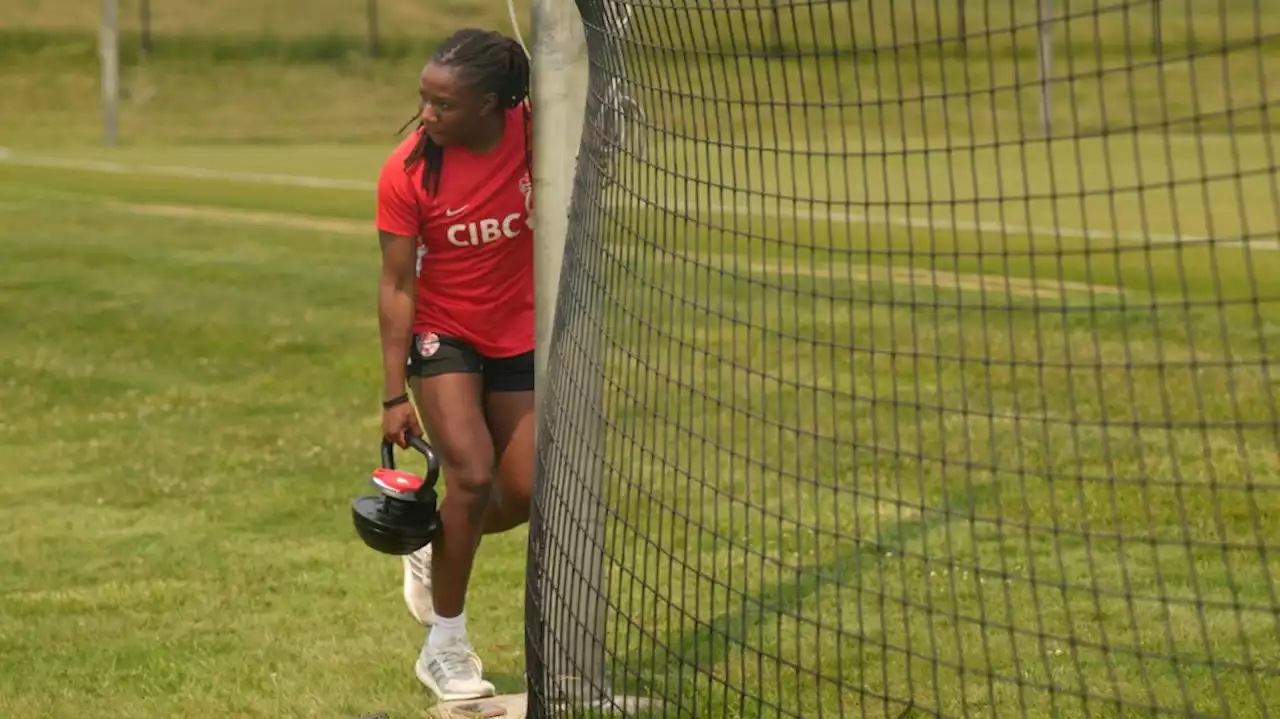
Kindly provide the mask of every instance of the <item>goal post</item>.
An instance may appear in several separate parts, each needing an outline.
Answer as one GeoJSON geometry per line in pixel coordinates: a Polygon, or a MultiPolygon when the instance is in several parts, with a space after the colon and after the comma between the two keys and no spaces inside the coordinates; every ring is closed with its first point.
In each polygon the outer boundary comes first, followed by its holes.
{"type": "Polygon", "coordinates": [[[102,99],[103,123],[103,141],[106,146],[113,147],[118,144],[118,128],[120,81],[119,42],[119,0],[101,0],[101,11],[99,35],[100,90],[102,99]]]}
{"type": "Polygon", "coordinates": [[[534,0],[532,31],[532,98],[535,109],[534,143],[536,322],[536,463],[534,497],[530,527],[526,652],[532,705],[565,699],[591,703],[605,685],[603,612],[592,609],[602,603],[603,521],[599,512],[602,465],[595,419],[600,413],[600,374],[592,362],[594,293],[562,281],[562,267],[585,248],[569,239],[569,220],[587,100],[587,58],[581,18],[572,0],[534,0]],[[579,451],[564,455],[556,438],[565,433],[584,439],[579,451]]]}

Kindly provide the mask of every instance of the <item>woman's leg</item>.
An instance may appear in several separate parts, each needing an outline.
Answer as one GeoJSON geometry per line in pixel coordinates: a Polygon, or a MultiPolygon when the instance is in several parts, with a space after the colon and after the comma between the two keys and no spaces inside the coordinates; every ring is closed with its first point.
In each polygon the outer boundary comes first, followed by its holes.
{"type": "Polygon", "coordinates": [[[513,357],[497,359],[486,358],[484,363],[485,385],[484,407],[488,428],[493,441],[495,456],[495,491],[485,523],[484,534],[495,534],[510,530],[528,521],[535,463],[534,448],[534,351],[513,357]]]}
{"type": "MultiPolygon", "coordinates": [[[[482,524],[481,535],[500,534],[528,522],[534,463],[533,392],[489,393],[485,401],[487,422],[496,454],[495,483],[482,524]]],[[[431,626],[435,620],[432,573],[434,547],[430,545],[403,558],[404,569],[403,590],[406,604],[414,618],[425,626],[431,626]]]]}
{"type": "MultiPolygon", "coordinates": [[[[533,351],[516,357],[497,359],[469,356],[465,365],[469,372],[475,361],[483,361],[485,419],[493,444],[495,485],[483,520],[482,535],[506,532],[528,521],[534,466],[534,397],[533,388],[534,362],[533,351]]],[[[427,627],[434,623],[432,563],[435,546],[430,545],[404,558],[403,590],[406,604],[415,619],[427,627]]],[[[438,351],[441,356],[458,351],[451,339],[438,351]]],[[[427,360],[416,353],[411,353],[414,361],[424,367],[428,366],[427,360]]],[[[421,409],[424,401],[415,386],[415,400],[421,409]]],[[[436,356],[435,363],[448,362],[453,358],[436,356]]],[[[424,418],[424,427],[431,421],[424,418]]]]}
{"type": "Polygon", "coordinates": [[[491,391],[484,398],[487,423],[496,455],[495,476],[495,489],[485,521],[484,535],[506,532],[528,521],[534,471],[534,393],[530,391],[491,391]]]}
{"type": "Polygon", "coordinates": [[[438,456],[445,488],[439,509],[442,526],[430,549],[430,586],[433,621],[416,666],[417,676],[444,702],[493,695],[494,687],[482,678],[481,665],[466,635],[465,600],[480,536],[492,496],[495,456],[483,405],[483,378],[469,348],[441,344],[440,354],[411,382],[426,435],[438,456]],[[462,359],[450,358],[448,353],[457,353],[462,359]]]}
{"type": "Polygon", "coordinates": [[[442,374],[419,380],[419,405],[425,431],[440,461],[444,492],[439,508],[442,525],[440,533],[433,542],[433,598],[435,613],[439,616],[456,616],[464,610],[467,584],[470,577],[474,555],[491,499],[493,487],[494,448],[482,407],[482,379],[480,374],[442,374]]]}
{"type": "Polygon", "coordinates": [[[493,692],[492,685],[481,681],[479,664],[472,651],[462,664],[474,667],[472,683],[433,678],[450,664],[433,648],[453,639],[460,630],[465,638],[465,599],[480,535],[506,531],[527,521],[534,468],[533,353],[510,359],[484,360],[484,375],[475,372],[480,360],[470,348],[443,342],[437,354],[419,366],[427,376],[412,383],[423,426],[441,461],[446,493],[440,507],[443,529],[440,537],[413,557],[421,564],[416,575],[406,569],[406,599],[416,618],[432,627],[418,664],[418,676],[444,700],[471,698],[493,692]],[[459,359],[450,355],[465,349],[459,359]],[[446,369],[455,374],[439,374],[446,369]]]}

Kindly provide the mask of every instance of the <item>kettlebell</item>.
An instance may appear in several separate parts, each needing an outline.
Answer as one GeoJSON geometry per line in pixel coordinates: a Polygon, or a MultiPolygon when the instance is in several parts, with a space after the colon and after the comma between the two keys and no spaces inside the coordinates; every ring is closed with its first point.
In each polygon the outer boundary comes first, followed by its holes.
{"type": "Polygon", "coordinates": [[[357,497],[352,504],[352,518],[358,535],[367,546],[381,553],[393,555],[408,555],[429,544],[437,535],[440,525],[435,487],[440,471],[438,460],[431,446],[419,436],[408,434],[407,445],[425,457],[427,466],[426,476],[422,477],[396,468],[394,453],[395,444],[384,439],[381,446],[381,465],[371,473],[370,482],[380,493],[357,497]]]}

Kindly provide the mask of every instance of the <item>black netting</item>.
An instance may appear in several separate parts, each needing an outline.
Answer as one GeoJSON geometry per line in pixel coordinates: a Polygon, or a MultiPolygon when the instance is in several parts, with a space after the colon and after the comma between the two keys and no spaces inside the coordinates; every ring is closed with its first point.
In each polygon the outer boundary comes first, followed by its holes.
{"type": "Polygon", "coordinates": [[[570,715],[629,695],[657,703],[614,707],[634,715],[720,717],[1280,717],[1280,381],[1270,363],[1280,339],[1280,4],[1270,0],[861,0],[837,3],[580,0],[591,60],[589,100],[547,379],[530,561],[528,657],[533,715],[570,715]]]}

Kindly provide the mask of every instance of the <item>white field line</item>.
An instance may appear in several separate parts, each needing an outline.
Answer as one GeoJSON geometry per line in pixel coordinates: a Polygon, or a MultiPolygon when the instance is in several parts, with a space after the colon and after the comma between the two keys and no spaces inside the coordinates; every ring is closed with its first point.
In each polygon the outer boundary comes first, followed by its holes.
{"type": "MultiPolygon", "coordinates": [[[[749,216],[755,215],[779,219],[814,219],[847,224],[874,224],[942,231],[987,232],[1028,236],[1140,243],[1176,244],[1186,242],[1209,243],[1209,238],[1191,236],[1105,232],[1074,228],[958,220],[890,215],[879,217],[866,214],[835,211],[805,211],[776,207],[710,204],[704,208],[710,213],[749,216]]],[[[164,165],[128,165],[123,163],[29,156],[16,156],[6,148],[0,148],[0,164],[31,167],[47,167],[114,174],[142,175],[255,183],[317,188],[374,191],[377,185],[369,181],[349,180],[300,175],[227,171],[164,165]]],[[[1251,249],[1280,250],[1280,240],[1218,240],[1214,244],[1247,244],[1251,249]]],[[[685,202],[664,209],[686,211],[694,207],[685,202]]],[[[649,206],[661,207],[655,202],[649,206]]]]}
{"type": "MultiPolygon", "coordinates": [[[[1037,139],[1018,146],[1017,153],[1039,152],[1048,147],[1058,146],[1072,149],[1081,144],[1101,144],[1105,142],[1118,147],[1139,142],[1163,145],[1211,142],[1242,144],[1253,141],[1270,141],[1280,146],[1280,133],[1253,132],[1249,133],[1215,133],[1207,132],[1183,133],[1175,132],[1163,133],[1149,130],[1106,135],[1087,135],[1079,137],[1063,136],[1037,139]]],[[[860,139],[848,139],[844,143],[802,142],[777,142],[767,146],[750,149],[771,153],[829,153],[896,154],[907,152],[969,152],[975,149],[979,152],[991,152],[997,149],[982,141],[939,142],[921,137],[912,137],[905,142],[881,141],[874,138],[864,142],[860,139]]]]}
{"type": "Polygon", "coordinates": [[[147,175],[164,177],[262,183],[279,185],[330,189],[375,190],[377,185],[371,182],[306,176],[266,173],[223,171],[179,166],[159,165],[130,165],[114,162],[29,156],[16,156],[6,148],[0,148],[0,164],[30,167],[44,167],[124,175],[147,175]]]}
{"type": "MultiPolygon", "coordinates": [[[[1066,281],[1055,281],[919,268],[894,268],[872,265],[850,265],[837,272],[835,268],[805,268],[783,260],[765,264],[756,262],[739,267],[719,262],[717,268],[729,274],[744,272],[760,277],[783,275],[871,283],[906,284],[944,290],[998,293],[1014,296],[1060,299],[1071,293],[1120,294],[1120,289],[1112,286],[1066,281]]],[[[274,227],[283,229],[325,232],[357,236],[372,234],[371,224],[356,221],[325,218],[309,215],[235,210],[187,205],[154,205],[108,201],[102,206],[112,211],[145,216],[274,227]]],[[[714,261],[701,256],[681,255],[682,259],[694,263],[714,261]]],[[[670,262],[675,258],[666,257],[663,261],[670,262]]]]}
{"type": "MultiPolygon", "coordinates": [[[[1124,295],[1124,291],[1115,286],[1063,280],[1039,279],[961,272],[952,270],[856,264],[846,267],[837,272],[836,267],[804,268],[785,261],[766,263],[747,263],[742,269],[759,277],[768,277],[783,274],[799,277],[838,280],[866,283],[905,284],[938,290],[965,291],[1031,298],[1066,300],[1069,295],[1124,295]]],[[[723,265],[715,268],[730,274],[739,271],[723,265]]],[[[687,261],[706,262],[703,258],[681,255],[687,261]]]]}
{"type": "MultiPolygon", "coordinates": [[[[1090,240],[1117,240],[1127,242],[1148,242],[1164,244],[1186,242],[1205,242],[1208,238],[1159,234],[1145,235],[1133,233],[1112,233],[1064,227],[1041,226],[994,222],[975,222],[963,220],[945,220],[932,218],[885,215],[880,218],[860,213],[834,212],[824,215],[820,213],[805,213],[784,209],[766,209],[760,214],[781,219],[827,216],[834,222],[850,224],[881,224],[929,230],[955,230],[1018,235],[1033,237],[1053,237],[1090,240]]],[[[741,214],[751,214],[751,209],[737,205],[731,211],[741,214]]]]}
{"type": "Polygon", "coordinates": [[[301,214],[250,211],[186,205],[166,205],[108,202],[104,205],[110,209],[131,214],[178,219],[191,219],[219,223],[234,223],[297,230],[372,237],[377,234],[373,221],[363,222],[301,214]]]}
{"type": "MultiPolygon", "coordinates": [[[[840,211],[807,211],[775,207],[750,207],[743,205],[708,205],[709,212],[747,217],[756,216],[776,219],[823,220],[841,224],[888,225],[935,231],[954,231],[981,232],[1031,237],[1058,238],[1149,244],[1211,243],[1219,245],[1246,244],[1252,249],[1280,250],[1280,240],[1252,239],[1247,241],[1235,238],[1214,240],[1200,236],[1128,233],[1119,233],[1064,227],[993,222],[975,222],[966,220],[887,215],[878,216],[840,211]]],[[[685,211],[699,207],[683,203],[672,206],[660,206],[671,211],[685,211]]],[[[656,202],[648,206],[660,207],[656,202]]]]}

